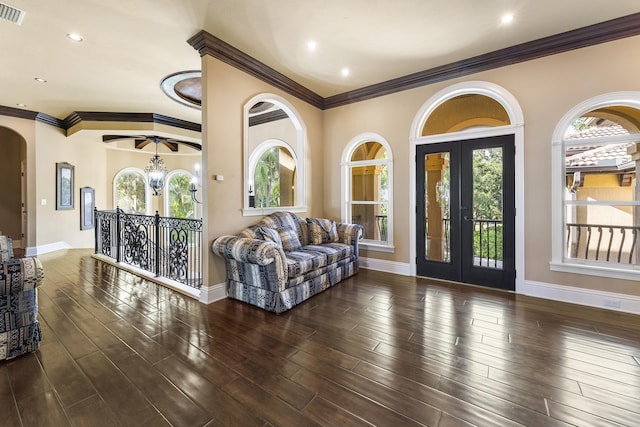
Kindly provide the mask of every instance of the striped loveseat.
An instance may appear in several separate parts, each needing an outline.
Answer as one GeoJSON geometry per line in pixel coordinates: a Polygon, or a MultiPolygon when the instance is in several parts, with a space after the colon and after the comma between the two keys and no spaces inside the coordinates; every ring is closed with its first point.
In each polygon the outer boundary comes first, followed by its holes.
{"type": "Polygon", "coordinates": [[[362,236],[362,226],[355,224],[337,223],[328,219],[318,218],[303,219],[290,212],[276,212],[265,217],[256,224],[243,230],[237,235],[225,235],[214,240],[212,247],[213,253],[224,258],[226,262],[227,284],[227,295],[231,297],[273,312],[279,313],[287,310],[318,293],[357,273],[358,269],[358,241],[362,236]]]}

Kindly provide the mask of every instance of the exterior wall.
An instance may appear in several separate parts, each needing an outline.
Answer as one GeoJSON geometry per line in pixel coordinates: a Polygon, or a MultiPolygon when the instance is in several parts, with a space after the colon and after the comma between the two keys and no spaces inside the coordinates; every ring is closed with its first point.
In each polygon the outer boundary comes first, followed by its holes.
{"type": "Polygon", "coordinates": [[[365,132],[375,132],[385,137],[392,147],[394,160],[394,233],[396,252],[391,254],[363,250],[364,257],[409,264],[409,194],[409,163],[415,159],[409,159],[409,133],[412,120],[424,102],[441,89],[463,81],[479,80],[494,83],[511,92],[520,104],[525,116],[525,280],[640,296],[640,286],[635,282],[555,272],[550,271],[552,233],[562,230],[551,230],[551,139],[555,127],[566,112],[579,103],[594,96],[609,92],[640,89],[635,70],[640,66],[640,58],[629,54],[640,48],[640,36],[625,39],[543,58],[484,72],[332,109],[324,112],[324,215],[335,218],[340,216],[340,175],[334,172],[340,167],[340,156],[345,146],[355,135],[365,132]]]}
{"type": "MultiPolygon", "coordinates": [[[[208,249],[214,238],[224,234],[233,234],[258,221],[259,217],[252,216],[242,217],[243,199],[243,107],[253,97],[262,93],[272,93],[285,99],[295,108],[306,128],[305,167],[306,182],[307,212],[300,212],[300,216],[319,216],[323,214],[323,144],[322,111],[222,62],[210,56],[204,56],[202,60],[203,124],[203,167],[207,180],[203,184],[206,190],[205,234],[207,238],[205,245],[208,249]],[[212,181],[212,175],[223,175],[224,181],[212,181]]],[[[208,250],[208,279],[206,276],[204,284],[215,285],[225,282],[225,266],[223,260],[208,250]]]]}

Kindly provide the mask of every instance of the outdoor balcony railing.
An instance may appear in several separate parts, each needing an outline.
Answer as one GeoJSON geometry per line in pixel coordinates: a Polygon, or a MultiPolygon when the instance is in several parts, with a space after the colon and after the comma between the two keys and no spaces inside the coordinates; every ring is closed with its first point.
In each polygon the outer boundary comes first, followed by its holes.
{"type": "Polygon", "coordinates": [[[626,226],[576,223],[567,223],[567,237],[566,244],[568,258],[610,262],[614,263],[637,264],[637,245],[640,227],[636,226],[626,226]]]}
{"type": "Polygon", "coordinates": [[[95,252],[113,259],[118,263],[122,262],[141,269],[153,274],[157,277],[164,277],[188,286],[199,289],[202,285],[202,220],[161,217],[157,211],[155,216],[128,214],[118,208],[114,210],[101,211],[95,210],[95,252]]]}
{"type": "MultiPolygon", "coordinates": [[[[495,268],[499,269],[503,268],[503,251],[502,220],[470,219],[472,221],[473,243],[473,265],[489,268],[495,268]]],[[[442,227],[438,232],[441,236],[436,235],[432,236],[437,241],[440,241],[442,246],[437,259],[446,262],[451,262],[451,220],[445,217],[442,221],[442,227]]],[[[425,226],[428,236],[431,236],[429,229],[429,222],[427,218],[425,226]]],[[[429,256],[429,243],[427,238],[425,242],[427,251],[427,256],[429,256]]]]}

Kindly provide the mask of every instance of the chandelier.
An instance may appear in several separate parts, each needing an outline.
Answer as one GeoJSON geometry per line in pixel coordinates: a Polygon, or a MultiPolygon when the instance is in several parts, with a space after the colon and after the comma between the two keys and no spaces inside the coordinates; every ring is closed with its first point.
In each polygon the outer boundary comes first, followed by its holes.
{"type": "Polygon", "coordinates": [[[159,157],[158,152],[158,141],[154,141],[155,143],[155,154],[150,160],[149,165],[145,169],[146,175],[147,173],[149,187],[153,190],[153,196],[160,196],[165,183],[165,178],[168,172],[164,164],[163,160],[159,157]]]}

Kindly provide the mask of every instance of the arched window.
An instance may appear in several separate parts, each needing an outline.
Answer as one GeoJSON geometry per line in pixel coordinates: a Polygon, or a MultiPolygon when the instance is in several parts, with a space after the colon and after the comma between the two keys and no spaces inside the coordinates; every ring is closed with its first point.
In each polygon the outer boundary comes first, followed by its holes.
{"type": "Polygon", "coordinates": [[[252,188],[254,197],[253,204],[255,208],[273,208],[283,206],[294,206],[296,193],[295,183],[297,170],[296,168],[297,158],[292,154],[292,150],[285,142],[276,140],[268,140],[259,145],[254,151],[249,162],[249,167],[252,172],[253,184],[252,188]]]}
{"type": "Polygon", "coordinates": [[[394,250],[393,243],[393,217],[392,200],[393,182],[392,155],[390,147],[386,140],[377,134],[362,134],[351,141],[347,146],[343,154],[343,199],[345,203],[342,210],[342,221],[347,222],[358,223],[364,227],[363,248],[390,252],[394,250]]]}
{"type": "Polygon", "coordinates": [[[196,204],[193,198],[190,190],[195,177],[190,173],[184,170],[176,170],[168,173],[165,196],[165,208],[166,216],[176,218],[196,219],[196,204]]]}
{"type": "Polygon", "coordinates": [[[146,176],[142,170],[135,168],[125,168],[116,174],[113,181],[113,200],[114,208],[119,207],[127,213],[140,214],[149,214],[150,207],[149,192],[147,186],[146,176]]]}
{"type": "Polygon", "coordinates": [[[553,140],[553,156],[554,164],[553,259],[550,267],[554,270],[639,280],[638,269],[640,262],[638,247],[640,240],[640,200],[636,195],[636,178],[640,160],[640,92],[623,92],[603,95],[584,102],[568,112],[556,127],[553,140]]]}
{"type": "Polygon", "coordinates": [[[271,94],[263,94],[255,97],[245,105],[245,150],[244,211],[244,215],[263,215],[285,207],[290,211],[297,212],[306,211],[304,172],[306,130],[293,106],[281,97],[271,94]]]}

